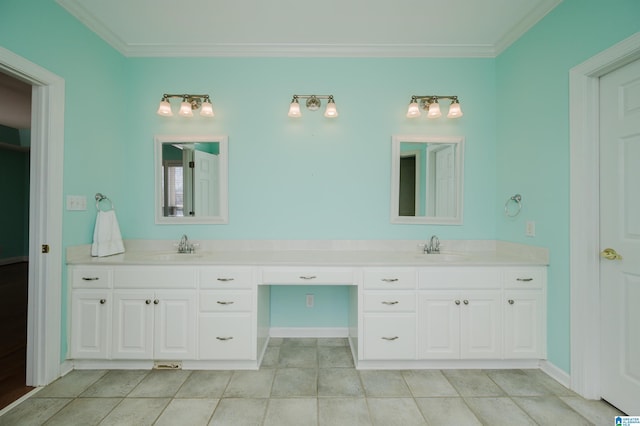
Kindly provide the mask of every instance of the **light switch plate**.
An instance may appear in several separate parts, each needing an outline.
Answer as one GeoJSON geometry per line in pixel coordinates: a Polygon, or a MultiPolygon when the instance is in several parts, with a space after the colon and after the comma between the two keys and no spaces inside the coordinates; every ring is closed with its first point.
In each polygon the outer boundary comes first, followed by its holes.
{"type": "Polygon", "coordinates": [[[87,200],[86,196],[80,195],[67,195],[66,202],[66,209],[70,211],[87,211],[87,200]]]}
{"type": "Polygon", "coordinates": [[[536,234],[535,226],[535,222],[533,221],[528,221],[527,220],[526,225],[525,235],[529,237],[534,237],[536,234]]]}

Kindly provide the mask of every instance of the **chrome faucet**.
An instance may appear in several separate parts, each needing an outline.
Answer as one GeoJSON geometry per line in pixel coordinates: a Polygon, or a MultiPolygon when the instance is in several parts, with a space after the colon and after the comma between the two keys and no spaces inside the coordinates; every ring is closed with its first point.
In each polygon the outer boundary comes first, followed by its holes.
{"type": "Polygon", "coordinates": [[[424,245],[424,252],[428,254],[436,254],[440,253],[440,242],[437,236],[433,235],[430,239],[429,243],[424,245]]]}
{"type": "Polygon", "coordinates": [[[195,249],[195,245],[190,243],[189,244],[188,238],[186,234],[183,234],[178,244],[178,253],[182,254],[189,253],[194,253],[195,249]]]}

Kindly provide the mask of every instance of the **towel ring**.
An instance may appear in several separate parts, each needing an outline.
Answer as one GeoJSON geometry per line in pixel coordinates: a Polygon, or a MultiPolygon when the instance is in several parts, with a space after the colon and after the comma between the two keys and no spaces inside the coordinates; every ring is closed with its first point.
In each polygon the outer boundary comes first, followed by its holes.
{"type": "Polygon", "coordinates": [[[519,194],[515,194],[515,195],[511,197],[506,201],[504,209],[505,215],[508,217],[515,217],[519,215],[522,209],[522,196],[519,194]],[[510,208],[510,205],[512,202],[516,204],[517,207],[518,208],[512,211],[510,208]]]}
{"type": "Polygon", "coordinates": [[[109,206],[110,207],[103,211],[113,210],[114,208],[113,202],[106,196],[100,193],[96,193],[95,197],[96,201],[96,209],[100,211],[101,210],[102,210],[100,207],[100,203],[105,200],[109,202],[109,206]]]}

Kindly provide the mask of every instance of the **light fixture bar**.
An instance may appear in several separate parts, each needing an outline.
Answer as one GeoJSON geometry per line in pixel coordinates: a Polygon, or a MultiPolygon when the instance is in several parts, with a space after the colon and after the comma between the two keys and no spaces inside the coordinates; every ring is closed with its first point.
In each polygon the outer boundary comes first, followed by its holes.
{"type": "Polygon", "coordinates": [[[446,99],[451,101],[451,102],[447,116],[449,118],[459,118],[463,116],[458,97],[457,95],[413,95],[412,97],[406,114],[408,118],[414,118],[421,115],[420,109],[427,110],[427,118],[439,118],[442,114],[440,110],[439,99],[446,99]]]}
{"type": "Polygon", "coordinates": [[[156,114],[163,116],[172,116],[173,114],[169,100],[173,98],[181,98],[182,100],[180,108],[179,115],[187,117],[193,116],[192,111],[202,107],[200,114],[201,116],[210,117],[214,117],[213,109],[210,96],[207,94],[170,94],[164,93],[156,114]]]}
{"type": "Polygon", "coordinates": [[[305,105],[309,110],[314,111],[320,108],[321,104],[320,99],[327,99],[327,105],[324,114],[325,117],[330,118],[335,118],[339,115],[337,111],[333,95],[302,95],[294,94],[289,109],[288,116],[294,118],[298,118],[302,116],[300,108],[299,99],[306,99],[305,105]]]}

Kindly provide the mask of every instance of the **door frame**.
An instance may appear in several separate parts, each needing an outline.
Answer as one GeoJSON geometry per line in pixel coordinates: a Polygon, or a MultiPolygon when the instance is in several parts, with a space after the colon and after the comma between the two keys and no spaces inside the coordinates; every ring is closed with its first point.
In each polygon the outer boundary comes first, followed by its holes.
{"type": "Polygon", "coordinates": [[[599,226],[599,78],[608,73],[640,58],[640,33],[636,33],[570,70],[570,216],[570,291],[571,295],[570,310],[571,388],[584,397],[590,399],[600,399],[600,339],[599,226]]]}
{"type": "Polygon", "coordinates": [[[34,386],[46,385],[60,376],[62,356],[61,352],[62,268],[63,257],[62,252],[63,171],[65,84],[64,79],[0,46],[0,71],[32,86],[30,182],[28,302],[27,323],[27,354],[26,373],[27,385],[34,386]],[[43,244],[50,246],[48,254],[41,253],[43,244]]]}

